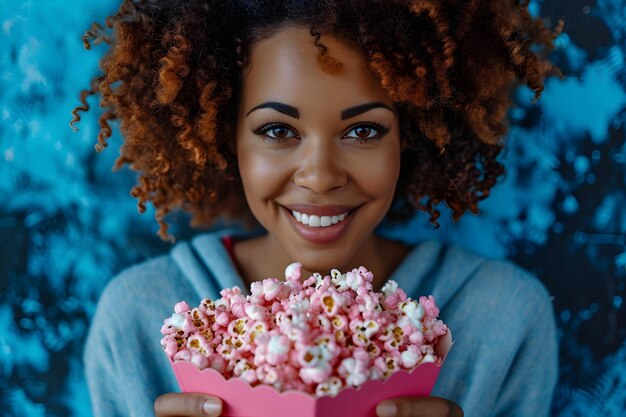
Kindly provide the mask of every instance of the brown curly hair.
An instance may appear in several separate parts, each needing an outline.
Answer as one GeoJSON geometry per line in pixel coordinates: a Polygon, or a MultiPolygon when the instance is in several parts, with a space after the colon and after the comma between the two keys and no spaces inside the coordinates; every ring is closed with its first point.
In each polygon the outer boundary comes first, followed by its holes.
{"type": "Polygon", "coordinates": [[[526,84],[540,98],[545,76],[561,73],[546,59],[563,25],[561,20],[552,32],[546,27],[550,24],[529,14],[527,1],[515,0],[238,0],[124,0],[118,11],[105,20],[105,27],[96,23],[82,36],[86,50],[94,43],[106,42],[110,47],[99,63],[103,73],[93,78],[89,89],[80,93],[81,104],[72,111],[71,127],[80,120],[79,111],[88,111],[87,96],[99,93],[105,111],[100,116],[96,150],[103,151],[112,132],[109,122],[119,119],[124,140],[114,170],[128,164],[140,174],[132,192],[142,213],[149,201],[155,206],[160,237],[172,240],[164,216],[178,208],[190,213],[193,226],[210,225],[219,215],[252,218],[244,199],[235,156],[228,146],[233,139],[243,70],[252,45],[288,24],[308,27],[319,51],[318,60],[329,72],[340,70],[341,63],[333,60],[320,38],[322,34],[335,36],[363,53],[373,74],[398,107],[402,135],[410,147],[402,153],[400,177],[389,218],[405,218],[419,209],[429,213],[431,223],[438,227],[436,205],[443,201],[452,211],[455,220],[468,210],[478,214],[477,202],[486,198],[505,168],[496,160],[508,129],[506,114],[512,103],[511,92],[517,85],[526,84]]]}

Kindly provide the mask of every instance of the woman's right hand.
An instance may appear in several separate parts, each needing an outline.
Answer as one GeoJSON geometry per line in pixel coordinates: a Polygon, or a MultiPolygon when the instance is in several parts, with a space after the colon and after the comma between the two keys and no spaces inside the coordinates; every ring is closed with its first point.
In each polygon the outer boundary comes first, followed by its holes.
{"type": "Polygon", "coordinates": [[[220,398],[206,394],[196,393],[167,393],[160,396],[155,400],[154,407],[156,417],[216,417],[221,415],[222,409],[222,402],[220,398]]]}

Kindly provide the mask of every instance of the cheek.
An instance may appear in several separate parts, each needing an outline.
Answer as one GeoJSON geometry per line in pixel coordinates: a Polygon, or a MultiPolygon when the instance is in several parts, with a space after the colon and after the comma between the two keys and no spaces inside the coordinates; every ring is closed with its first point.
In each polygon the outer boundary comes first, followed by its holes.
{"type": "Polygon", "coordinates": [[[371,198],[392,198],[395,190],[400,171],[400,160],[399,149],[391,148],[381,150],[381,152],[374,152],[366,158],[363,158],[359,161],[353,161],[352,167],[352,176],[358,183],[361,189],[365,191],[371,198]]]}
{"type": "Polygon", "coordinates": [[[256,152],[252,149],[240,149],[237,154],[239,171],[248,203],[252,206],[260,203],[259,199],[265,199],[277,194],[283,187],[289,178],[289,168],[284,159],[276,156],[266,155],[260,152],[256,152]]]}

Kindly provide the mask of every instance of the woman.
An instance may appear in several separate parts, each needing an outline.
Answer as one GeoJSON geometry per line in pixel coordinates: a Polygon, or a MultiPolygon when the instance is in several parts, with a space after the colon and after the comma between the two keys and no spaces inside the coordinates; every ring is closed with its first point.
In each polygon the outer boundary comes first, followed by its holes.
{"type": "Polygon", "coordinates": [[[511,89],[522,80],[539,96],[551,64],[530,48],[541,44],[548,52],[555,35],[527,13],[526,5],[511,1],[211,1],[124,1],[117,14],[106,20],[113,37],[96,24],[84,39],[111,43],[111,51],[100,61],[104,74],[94,79],[90,90],[82,93],[80,110],[88,110],[86,96],[100,92],[104,108],[97,148],[102,151],[111,132],[108,121],[118,119],[125,139],[116,167],[128,164],[140,173],[139,183],[131,192],[143,212],[148,201],[155,205],[160,237],[169,238],[165,216],[179,207],[191,213],[194,226],[208,225],[223,216],[260,224],[263,233],[233,236],[230,232],[208,233],[176,245],[170,253],[124,271],[103,292],[88,338],[84,359],[95,415],[130,415],[185,416],[220,415],[220,399],[202,394],[178,394],[176,382],[158,342],[160,324],[177,301],[199,302],[202,297],[216,298],[221,288],[236,285],[247,289],[253,280],[283,276],[284,267],[295,260],[302,263],[306,273],[345,270],[364,265],[374,273],[376,290],[392,277],[413,297],[433,293],[441,308],[441,317],[453,330],[456,344],[446,359],[432,397],[391,399],[378,405],[378,416],[547,416],[557,376],[557,341],[551,304],[545,288],[534,278],[508,263],[485,260],[460,248],[428,241],[413,247],[379,237],[373,231],[384,218],[406,218],[418,209],[428,212],[434,225],[439,215],[435,205],[444,201],[457,219],[467,210],[478,214],[477,201],[486,198],[504,168],[495,160],[502,146],[511,89]]]}

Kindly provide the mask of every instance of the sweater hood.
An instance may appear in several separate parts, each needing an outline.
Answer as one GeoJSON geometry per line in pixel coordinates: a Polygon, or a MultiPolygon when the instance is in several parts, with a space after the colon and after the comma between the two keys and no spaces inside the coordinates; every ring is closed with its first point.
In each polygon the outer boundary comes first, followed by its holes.
{"type": "MultiPolygon", "coordinates": [[[[409,297],[416,298],[423,295],[433,295],[439,308],[443,309],[463,287],[483,264],[487,261],[457,245],[448,245],[435,241],[425,241],[416,245],[389,278],[397,282],[409,297]]],[[[244,294],[249,294],[248,287],[240,276],[221,240],[225,236],[240,236],[241,232],[230,230],[224,230],[217,232],[207,233],[199,235],[187,242],[181,242],[175,245],[171,252],[172,258],[183,273],[200,298],[218,299],[220,290],[229,287],[238,286],[244,294]]]]}

